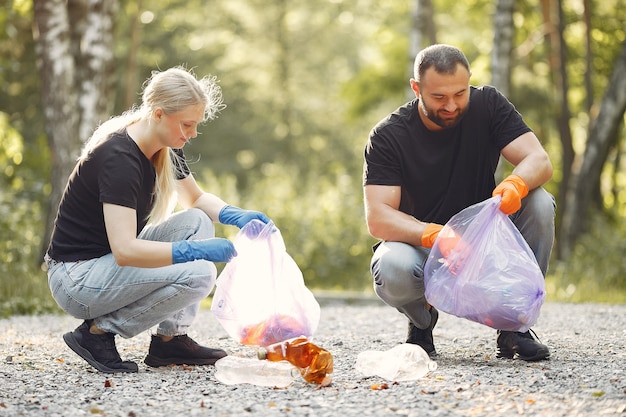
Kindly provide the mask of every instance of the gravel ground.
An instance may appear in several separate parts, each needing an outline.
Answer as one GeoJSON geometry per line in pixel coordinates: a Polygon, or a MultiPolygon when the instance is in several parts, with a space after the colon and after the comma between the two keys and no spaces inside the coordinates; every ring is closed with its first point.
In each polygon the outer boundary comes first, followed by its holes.
{"type": "MultiPolygon", "coordinates": [[[[388,382],[378,377],[364,377],[355,370],[356,355],[363,350],[385,350],[404,340],[407,322],[398,312],[377,302],[361,303],[321,301],[322,307],[321,321],[313,341],[333,353],[335,368],[332,385],[323,388],[305,383],[300,377],[287,388],[279,389],[247,385],[223,385],[214,378],[214,367],[186,367],[148,368],[142,361],[148,349],[150,333],[146,332],[130,340],[117,338],[121,357],[139,362],[139,373],[107,375],[96,371],[64,345],[62,334],[75,328],[80,322],[68,316],[18,316],[0,321],[0,416],[78,416],[82,415],[137,416],[179,415],[184,416],[347,416],[535,416],[626,416],[626,305],[566,304],[546,303],[535,331],[552,352],[551,360],[535,363],[495,358],[495,331],[487,327],[442,313],[434,332],[438,353],[438,368],[419,380],[399,383],[388,382]],[[374,389],[386,383],[387,389],[374,389]]],[[[240,345],[228,337],[209,310],[203,310],[189,336],[204,344],[221,347],[236,355],[255,356],[255,348],[240,345]]]]}

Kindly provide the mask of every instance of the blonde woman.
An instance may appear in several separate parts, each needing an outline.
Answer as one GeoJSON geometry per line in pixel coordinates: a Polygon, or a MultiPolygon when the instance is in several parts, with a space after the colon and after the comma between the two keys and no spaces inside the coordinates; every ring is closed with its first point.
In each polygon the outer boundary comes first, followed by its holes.
{"type": "Polygon", "coordinates": [[[136,362],[122,360],[115,346],[115,335],[130,338],[157,325],[144,363],[154,367],[176,364],[208,365],[225,356],[226,351],[201,346],[186,335],[197,313],[200,301],[211,292],[217,276],[215,262],[228,262],[237,254],[231,241],[214,236],[213,221],[241,227],[254,218],[268,223],[268,217],[261,212],[245,210],[229,205],[217,196],[203,191],[196,182],[186,163],[182,147],[197,135],[197,125],[213,118],[222,107],[221,91],[214,77],[197,78],[184,68],[177,67],[154,73],[144,84],[142,104],[100,126],[87,143],[70,177],[59,207],[51,240],[45,259],[48,267],[48,281],[54,299],[65,312],[84,321],[77,329],[62,336],[68,346],[91,365],[103,373],[138,372],[136,362]],[[176,202],[186,210],[171,214],[176,202]]]}

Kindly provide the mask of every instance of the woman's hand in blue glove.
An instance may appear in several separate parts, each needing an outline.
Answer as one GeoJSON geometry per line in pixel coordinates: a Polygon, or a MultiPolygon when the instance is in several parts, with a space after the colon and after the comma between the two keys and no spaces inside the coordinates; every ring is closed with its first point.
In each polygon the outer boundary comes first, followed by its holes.
{"type": "Polygon", "coordinates": [[[218,216],[219,222],[226,225],[232,225],[236,226],[240,229],[252,220],[259,220],[266,224],[271,220],[263,213],[256,211],[242,209],[231,205],[227,205],[222,208],[218,216]]]}
{"type": "Polygon", "coordinates": [[[227,239],[219,238],[211,238],[213,239],[195,240],[183,240],[172,243],[172,258],[173,264],[188,262],[201,259],[216,262],[228,262],[237,255],[235,248],[232,242],[227,239]]]}

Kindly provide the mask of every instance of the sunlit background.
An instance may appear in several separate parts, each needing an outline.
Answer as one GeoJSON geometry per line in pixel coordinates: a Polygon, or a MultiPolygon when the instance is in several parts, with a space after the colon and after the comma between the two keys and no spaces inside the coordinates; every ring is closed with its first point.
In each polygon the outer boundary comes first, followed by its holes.
{"type": "MultiPolygon", "coordinates": [[[[296,0],[120,0],[115,17],[112,83],[105,96],[112,116],[138,103],[142,83],[152,71],[182,64],[201,76],[210,74],[219,78],[226,106],[217,119],[201,127],[199,136],[185,150],[197,179],[205,189],[219,195],[229,203],[266,212],[281,230],[288,250],[303,272],[307,286],[315,291],[343,291],[372,295],[369,263],[374,240],[368,235],[363,214],[361,176],[363,148],[372,125],[406,101],[415,47],[410,40],[419,32],[424,46],[433,40],[459,46],[471,60],[473,85],[493,83],[492,68],[496,1],[296,0]],[[419,4],[422,18],[415,20],[419,4]],[[433,8],[423,19],[426,6],[433,8]]],[[[546,186],[559,200],[559,234],[547,282],[548,299],[563,301],[626,302],[626,173],[623,107],[607,143],[597,154],[588,152],[589,144],[598,138],[589,132],[602,111],[603,97],[614,88],[611,77],[626,48],[626,0],[534,0],[515,3],[508,86],[501,86],[549,151],[556,171],[553,180],[546,186]],[[580,181],[591,180],[591,191],[584,198],[584,214],[567,223],[583,227],[573,240],[569,228],[561,230],[561,210],[581,203],[576,174],[586,161],[595,163],[602,170],[598,182],[584,174],[580,181]],[[573,182],[564,190],[564,173],[573,173],[573,182]],[[564,146],[570,133],[572,154],[564,146]],[[562,21],[556,4],[562,3],[562,21]]],[[[50,104],[42,100],[42,73],[38,71],[37,43],[32,0],[2,1],[0,41],[0,295],[0,315],[54,310],[40,256],[47,243],[46,217],[54,186],[50,176],[55,155],[46,132],[46,111],[50,104]]],[[[218,233],[233,238],[238,229],[219,226],[218,233]]],[[[71,16],[72,26],[87,23],[71,16]]]]}

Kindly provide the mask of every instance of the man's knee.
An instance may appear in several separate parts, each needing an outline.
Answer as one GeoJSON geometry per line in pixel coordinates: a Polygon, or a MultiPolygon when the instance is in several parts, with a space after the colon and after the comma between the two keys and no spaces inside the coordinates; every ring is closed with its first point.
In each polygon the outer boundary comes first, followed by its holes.
{"type": "Polygon", "coordinates": [[[553,196],[543,188],[537,188],[530,193],[524,200],[526,200],[526,209],[538,218],[551,222],[553,222],[556,212],[556,203],[553,196]]]}
{"type": "Polygon", "coordinates": [[[423,272],[421,267],[427,254],[410,245],[394,242],[387,242],[377,249],[372,261],[371,270],[374,281],[374,287],[376,294],[388,304],[395,306],[403,305],[419,296],[419,291],[423,292],[423,272]]]}
{"type": "Polygon", "coordinates": [[[417,260],[415,254],[415,248],[407,244],[403,244],[395,242],[384,242],[377,250],[372,260],[371,271],[375,281],[382,280],[387,281],[399,276],[412,275],[417,260]]]}

